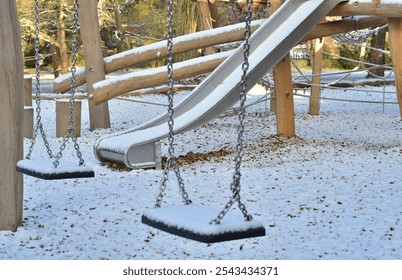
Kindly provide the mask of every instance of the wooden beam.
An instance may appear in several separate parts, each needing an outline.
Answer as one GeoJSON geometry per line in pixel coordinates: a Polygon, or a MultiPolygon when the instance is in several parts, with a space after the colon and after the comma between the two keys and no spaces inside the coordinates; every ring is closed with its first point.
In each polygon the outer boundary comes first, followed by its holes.
{"type": "Polygon", "coordinates": [[[23,58],[20,39],[20,31],[17,12],[16,1],[12,0],[1,0],[0,19],[0,85],[0,125],[1,129],[0,138],[0,152],[2,159],[0,163],[0,230],[16,230],[22,223],[23,201],[23,178],[22,174],[17,172],[15,167],[17,162],[22,159],[23,147],[22,129],[23,107],[23,58]]]}
{"type": "MultiPolygon", "coordinates": [[[[99,30],[97,7],[97,0],[79,0],[79,12],[80,30],[84,48],[85,66],[88,71],[85,71],[87,86],[88,96],[92,95],[94,90],[93,85],[94,83],[105,79],[105,75],[101,40],[99,30]]],[[[106,102],[98,106],[97,107],[90,97],[88,100],[89,104],[90,130],[94,130],[98,128],[110,128],[110,119],[108,103],[106,102]]]]}
{"type": "MultiPolygon", "coordinates": [[[[100,104],[115,97],[125,94],[130,91],[160,85],[167,82],[166,66],[136,72],[124,75],[108,80],[94,84],[93,102],[96,104],[100,104]]],[[[192,77],[201,74],[208,73],[212,71],[229,56],[233,52],[228,52],[215,54],[196,59],[188,60],[184,62],[174,64],[173,78],[176,80],[192,77]]]]}
{"type": "MultiPolygon", "coordinates": [[[[371,3],[354,0],[349,0],[351,1],[338,4],[328,15],[331,16],[350,16],[365,15],[369,16],[390,17],[402,17],[402,4],[400,3],[383,3],[379,0],[372,0],[371,3]]],[[[258,1],[254,1],[255,4],[259,4],[261,8],[261,6],[268,6],[269,13],[271,14],[271,10],[272,10],[284,1],[282,0],[260,0],[258,1]]],[[[232,0],[218,0],[224,2],[232,2],[232,0]]],[[[247,0],[239,0],[235,1],[244,3],[247,0]]]]}
{"type": "Polygon", "coordinates": [[[346,32],[354,31],[358,28],[359,29],[373,28],[374,27],[381,26],[387,23],[387,19],[384,17],[362,17],[355,19],[345,19],[327,22],[317,24],[299,43],[304,43],[311,40],[318,38],[331,36],[337,34],[348,33],[346,32]]]}
{"type": "Polygon", "coordinates": [[[330,16],[350,16],[365,15],[369,16],[390,17],[402,17],[402,4],[398,3],[388,3],[384,4],[379,0],[374,0],[370,3],[367,2],[351,1],[339,4],[327,15],[330,16]]]}
{"type": "Polygon", "coordinates": [[[318,38],[314,40],[313,66],[313,73],[311,90],[309,106],[309,114],[314,115],[319,115],[320,109],[321,85],[320,87],[321,79],[322,66],[323,58],[323,54],[324,38],[318,38]]]}
{"type": "Polygon", "coordinates": [[[402,18],[388,18],[388,27],[390,39],[390,43],[391,55],[394,71],[395,78],[396,92],[399,105],[401,120],[402,118],[402,53],[401,49],[402,35],[402,18]]]}

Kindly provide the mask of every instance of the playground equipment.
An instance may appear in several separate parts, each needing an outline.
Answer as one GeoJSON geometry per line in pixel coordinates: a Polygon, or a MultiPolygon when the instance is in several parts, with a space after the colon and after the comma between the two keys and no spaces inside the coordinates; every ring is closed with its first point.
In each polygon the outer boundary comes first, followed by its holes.
{"type": "MultiPolygon", "coordinates": [[[[175,54],[179,54],[184,52],[216,45],[223,43],[233,42],[242,40],[243,32],[243,24],[237,24],[216,29],[212,31],[203,31],[178,37],[173,40],[174,44],[174,50],[175,54]]],[[[159,59],[166,58],[167,54],[166,45],[166,40],[164,40],[159,42],[130,50],[103,58],[104,70],[106,74],[108,74],[122,69],[149,62],[159,59]]],[[[54,91],[62,93],[68,90],[69,86],[70,75],[69,74],[61,76],[55,80],[53,87],[54,91]]],[[[77,72],[77,86],[80,85],[85,84],[86,80],[85,73],[87,72],[84,68],[77,72]]],[[[255,31],[263,21],[259,20],[252,23],[251,31],[255,31]]]]}
{"type": "MultiPolygon", "coordinates": [[[[18,25],[15,1],[9,0],[2,0],[2,6],[1,13],[3,22],[0,26],[1,37],[8,40],[0,40],[2,52],[1,58],[4,74],[0,75],[1,83],[1,94],[2,102],[0,103],[2,116],[0,120],[5,131],[1,136],[2,143],[4,143],[2,153],[5,157],[13,160],[0,164],[0,170],[2,178],[6,178],[1,182],[0,195],[0,228],[15,228],[21,220],[22,207],[22,177],[14,169],[17,155],[21,159],[22,148],[20,131],[15,127],[20,127],[22,113],[19,109],[20,98],[15,98],[22,92],[20,83],[22,70],[22,63],[20,63],[20,47],[17,31],[18,25]],[[8,167],[12,164],[12,170],[8,167]]],[[[401,3],[399,1],[383,3],[377,0],[363,2],[353,1],[338,4],[328,15],[333,16],[339,15],[344,16],[367,15],[379,17],[388,22],[391,42],[391,51],[394,67],[398,101],[402,116],[402,71],[400,65],[402,65],[402,54],[399,50],[398,44],[402,39],[401,3]]],[[[283,110],[277,110],[278,123],[284,116],[293,114],[290,104],[292,100],[287,100],[282,97],[287,96],[286,90],[276,89],[276,104],[281,98],[285,100],[283,110]]],[[[88,79],[94,73],[98,73],[100,68],[104,69],[105,60],[101,59],[96,66],[87,64],[88,71],[83,71],[85,78],[88,82],[90,90],[95,80],[99,81],[103,79],[88,79]]],[[[88,24],[82,24],[81,29],[83,33],[96,35],[98,32],[86,32],[84,26],[97,26],[92,17],[88,24]]],[[[79,0],[81,7],[89,7],[94,1],[79,0]]],[[[83,18],[90,13],[96,12],[96,3],[94,9],[86,8],[83,18]]],[[[91,50],[87,42],[92,40],[84,40],[84,49],[91,50]]],[[[269,2],[271,7],[282,1],[273,0],[269,2]]],[[[99,155],[99,160],[112,160],[109,156],[104,157],[99,155]]],[[[157,146],[153,141],[145,143],[153,148],[157,146]]],[[[158,164],[158,159],[152,158],[152,165],[158,164]]],[[[123,162],[123,156],[118,156],[117,161],[123,162]]],[[[147,138],[145,134],[140,142],[144,143],[147,138]]],[[[290,127],[294,124],[288,122],[286,126],[290,127]]],[[[96,52],[97,48],[95,46],[91,51],[96,52]]],[[[122,143],[122,145],[129,146],[130,143],[122,143]]],[[[325,36],[324,32],[316,37],[325,36]]],[[[112,155],[119,154],[112,150],[112,155]]],[[[320,23],[317,27],[324,27],[320,23]]],[[[86,62],[90,56],[86,55],[86,62]]],[[[276,108],[282,106],[277,104],[276,108]]],[[[348,31],[338,31],[339,33],[348,31]]]]}
{"type": "MultiPolygon", "coordinates": [[[[338,2],[328,1],[324,3],[314,2],[309,1],[302,5],[299,1],[290,1],[285,3],[280,12],[273,15],[250,37],[250,70],[248,78],[248,90],[264,76],[267,70],[275,66],[289,51],[295,45],[315,26],[322,17],[326,16],[338,2]],[[311,7],[306,10],[306,6],[311,7]],[[307,15],[305,10],[309,11],[307,15]]],[[[240,81],[241,65],[243,58],[242,49],[237,49],[235,53],[223,63],[210,75],[184,100],[175,107],[175,134],[190,130],[199,126],[223,113],[237,102],[240,90],[240,83],[235,81],[240,81]]],[[[168,131],[165,125],[167,121],[167,115],[163,115],[134,129],[100,138],[95,145],[95,153],[98,159],[121,162],[132,168],[158,167],[160,164],[159,141],[168,135],[168,131]]]]}
{"type": "Polygon", "coordinates": [[[15,163],[22,157],[23,147],[22,127],[21,123],[23,114],[23,64],[17,10],[15,1],[1,0],[0,19],[0,84],[0,125],[1,129],[0,138],[0,151],[2,158],[0,162],[0,230],[16,230],[17,227],[22,224],[23,200],[23,176],[15,170],[15,163]]]}
{"type": "MultiPolygon", "coordinates": [[[[192,34],[180,36],[174,39],[174,50],[176,54],[196,49],[208,47],[220,44],[233,42],[241,40],[242,32],[242,24],[235,24],[210,30],[202,31],[192,34]]],[[[103,58],[104,68],[105,73],[108,74],[126,68],[131,67],[166,57],[166,41],[161,41],[156,43],[137,48],[103,58]]],[[[101,80],[94,84],[95,90],[93,99],[95,103],[100,104],[111,98],[121,95],[141,87],[154,86],[161,84],[158,73],[162,72],[162,67],[154,72],[144,71],[149,74],[151,78],[145,85],[133,81],[135,76],[131,75],[120,75],[118,84],[115,80],[113,86],[117,85],[119,90],[114,89],[114,94],[102,94],[108,92],[111,88],[111,83],[101,80]],[[155,82],[152,81],[157,78],[155,82]]],[[[319,37],[323,37],[338,33],[348,32],[356,29],[356,26],[363,29],[379,25],[386,23],[386,19],[379,17],[367,17],[358,19],[358,23],[355,19],[345,19],[332,22],[321,23],[314,27],[301,41],[304,42],[319,37]]],[[[217,59],[212,66],[211,61],[216,59],[216,56],[211,56],[207,55],[203,60],[199,59],[190,60],[188,64],[193,64],[198,63],[198,67],[193,67],[192,72],[193,75],[206,73],[206,69],[215,68],[220,64],[217,59]],[[206,67],[204,64],[210,64],[206,67]]],[[[70,74],[66,74],[61,76],[54,81],[53,88],[55,92],[63,93],[69,90],[70,74]]],[[[85,68],[77,69],[76,80],[76,86],[86,84],[85,68]]],[[[254,32],[265,20],[257,20],[252,22],[251,31],[254,32]]],[[[184,71],[185,75],[175,73],[175,79],[183,79],[190,75],[184,71]]],[[[227,52],[227,57],[231,54],[227,52]]],[[[139,71],[138,76],[143,71],[139,71]]],[[[165,76],[166,76],[166,71],[164,67],[165,76]]]]}
{"type": "MultiPolygon", "coordinates": [[[[371,15],[354,19],[348,18],[330,22],[318,23],[300,42],[304,42],[316,38],[324,37],[385,24],[387,21],[386,14],[395,15],[400,6],[391,5],[393,9],[372,7],[368,3],[354,4],[346,4],[347,9],[344,8],[345,4],[340,3],[333,11],[340,9],[347,15],[364,14],[371,15]]],[[[87,87],[91,97],[90,102],[101,105],[91,107],[96,108],[105,104],[107,100],[143,87],[154,87],[164,82],[165,68],[160,68],[149,70],[139,71],[133,74],[121,75],[117,78],[104,80],[100,79],[97,83],[90,82],[87,87]]],[[[86,75],[93,75],[97,72],[109,73],[124,68],[166,57],[166,41],[155,43],[104,58],[103,64],[88,68],[93,70],[93,73],[80,68],[77,72],[77,84],[84,84],[86,75]]],[[[186,51],[239,40],[242,34],[241,24],[213,29],[174,38],[174,50],[176,54],[186,51]]],[[[295,131],[293,113],[293,97],[284,98],[283,94],[273,94],[271,100],[271,109],[277,112],[277,133],[286,137],[291,137],[295,135],[295,131]]],[[[225,54],[221,54],[219,59],[214,55],[181,63],[175,65],[175,79],[181,79],[193,75],[203,73],[217,66],[225,54]],[[197,62],[197,67],[190,67],[197,62]],[[185,71],[191,68],[191,72],[185,71]]],[[[275,68],[277,75],[275,79],[276,91],[283,92],[292,92],[292,79],[290,73],[290,60],[286,55],[286,60],[281,61],[275,68]]],[[[64,75],[55,80],[54,87],[55,92],[62,92],[68,89],[69,75],[64,75]]],[[[274,9],[284,1],[275,0],[269,2],[269,9],[274,9]]],[[[263,20],[252,22],[252,31],[259,27],[263,20]]],[[[104,110],[100,110],[99,119],[104,119],[104,110]]],[[[96,115],[91,108],[90,115],[96,115]]],[[[317,97],[312,104],[319,102],[317,97]]],[[[341,13],[331,11],[337,16],[341,13]]],[[[87,59],[94,59],[89,54],[87,59]]],[[[97,34],[95,30],[90,34],[97,34]]],[[[90,117],[92,124],[94,117],[90,117]]]]}
{"type": "MultiPolygon", "coordinates": [[[[93,101],[97,104],[101,104],[106,101],[135,90],[156,86],[165,83],[166,71],[165,67],[160,67],[127,74],[123,74],[113,78],[97,82],[94,85],[93,101]]],[[[175,64],[174,80],[178,80],[191,77],[201,74],[210,73],[224,61],[228,57],[232,55],[232,50],[218,53],[196,58],[181,62],[175,64]]],[[[157,49],[163,50],[156,46],[161,43],[159,43],[135,49],[137,55],[134,55],[134,50],[119,54],[117,59],[112,56],[109,58],[105,58],[105,69],[110,62],[125,57],[124,65],[128,65],[128,61],[144,61],[151,49],[153,55],[157,49]]],[[[355,29],[356,21],[351,19],[346,19],[339,22],[327,24],[322,24],[305,37],[301,41],[307,41],[310,36],[319,36],[320,33],[327,34],[332,34],[335,30],[328,28],[333,26],[342,27],[347,26],[351,30],[355,29]]],[[[361,28],[365,28],[386,22],[381,18],[365,18],[358,22],[361,28]]],[[[215,34],[211,32],[200,32],[196,35],[200,38],[209,38],[206,34],[215,34]]],[[[260,26],[261,20],[254,22],[253,27],[260,26]]],[[[184,40],[177,40],[179,44],[184,42],[187,36],[182,36],[184,40]]],[[[59,86],[64,85],[64,81],[63,84],[55,84],[60,90],[59,86]]],[[[233,31],[224,31],[229,35],[233,31]]],[[[207,45],[204,39],[202,46],[207,45]]],[[[219,35],[223,33],[215,29],[219,35]]],[[[228,30],[234,30],[231,28],[224,28],[228,30]]],[[[223,42],[223,38],[217,37],[219,39],[223,42]]],[[[194,48],[193,44],[188,47],[194,48]]],[[[235,36],[238,32],[236,28],[235,36]]],[[[190,39],[193,43],[194,38],[190,39]]],[[[194,44],[198,43],[194,40],[194,44]]]]}
{"type": "Polygon", "coordinates": [[[179,170],[174,152],[174,140],[173,99],[174,95],[173,88],[174,84],[173,77],[173,41],[172,13],[173,1],[169,0],[168,5],[168,83],[169,87],[168,96],[169,102],[168,111],[169,121],[168,119],[169,132],[168,136],[169,142],[169,154],[164,172],[159,194],[156,201],[155,208],[144,213],[142,217],[142,222],[158,229],[184,237],[207,243],[254,237],[265,235],[265,228],[248,213],[245,206],[241,201],[240,195],[241,185],[240,183],[244,125],[246,93],[249,64],[250,39],[251,9],[251,2],[247,1],[246,24],[244,35],[243,53],[244,59],[242,66],[242,73],[240,83],[240,98],[241,110],[239,114],[239,123],[237,147],[237,152],[235,160],[235,169],[232,182],[230,186],[233,196],[214,220],[209,216],[215,212],[207,208],[193,205],[185,189],[184,183],[179,170]],[[170,169],[173,169],[177,178],[181,194],[184,201],[184,207],[176,206],[162,207],[162,203],[167,186],[167,182],[170,169]],[[233,222],[229,228],[222,224],[221,222],[236,201],[243,215],[243,221],[233,217],[233,222]],[[211,220],[204,220],[205,216],[211,220]]]}
{"type": "Polygon", "coordinates": [[[34,4],[35,8],[35,25],[36,35],[35,42],[36,74],[36,122],[34,132],[26,159],[19,161],[16,166],[17,171],[21,172],[28,175],[48,180],[87,177],[93,177],[94,173],[92,169],[85,166],[74,131],[74,110],[75,80],[75,70],[77,46],[78,20],[78,4],[77,0],[75,1],[74,8],[75,12],[74,19],[73,45],[72,50],[72,74],[69,106],[70,104],[69,115],[69,126],[64,137],[58,153],[54,155],[46,136],[43,126],[41,116],[40,83],[39,60],[39,1],[35,0],[34,4]],[[48,153],[49,159],[31,159],[32,154],[38,133],[40,133],[48,153]],[[70,138],[73,141],[77,156],[79,160],[78,166],[68,161],[62,160],[62,154],[70,138]]]}
{"type": "MultiPolygon", "coordinates": [[[[271,68],[303,37],[303,32],[307,32],[324,16],[342,0],[323,1],[326,0],[300,1],[293,0],[286,3],[261,26],[249,40],[250,11],[251,3],[247,1],[248,6],[244,47],[244,62],[239,67],[238,60],[242,50],[238,48],[234,55],[221,64],[201,85],[194,90],[190,96],[176,107],[178,109],[195,95],[194,91],[202,94],[202,89],[212,85],[217,88],[208,88],[211,95],[206,97],[198,103],[191,104],[191,108],[173,118],[173,78],[172,70],[173,64],[172,41],[168,39],[168,79],[169,89],[168,124],[169,154],[165,171],[159,194],[154,209],[147,210],[142,217],[142,222],[161,230],[184,237],[207,243],[224,241],[265,235],[265,230],[259,223],[255,223],[240,200],[240,173],[244,111],[246,93],[249,88],[247,82],[250,78],[252,86],[256,81],[256,77],[266,74],[261,72],[263,67],[271,68]],[[231,186],[232,196],[230,200],[219,214],[217,218],[213,219],[214,212],[206,208],[194,206],[188,196],[175,159],[173,145],[175,129],[174,123],[179,124],[178,132],[184,131],[190,127],[192,122],[197,124],[208,121],[208,117],[214,117],[214,109],[227,105],[231,106],[231,94],[236,95],[240,92],[240,106],[236,166],[231,186]],[[185,206],[161,207],[170,166],[175,171],[180,190],[185,206]],[[223,226],[221,222],[236,201],[244,217],[243,223],[238,224],[238,219],[228,219],[223,226]],[[219,91],[227,93],[219,98],[208,98],[212,95],[218,95],[219,91]],[[264,39],[271,39],[272,49],[268,47],[264,39]],[[249,43],[257,43],[257,48],[251,48],[249,43]],[[234,82],[240,76],[240,83],[233,86],[234,82]],[[282,26],[287,26],[290,30],[287,34],[282,26]],[[211,110],[208,112],[200,110],[205,107],[211,110]],[[280,37],[284,32],[286,39],[280,37]],[[259,36],[263,37],[262,41],[258,40],[259,36]],[[221,73],[225,73],[227,77],[221,76],[221,73]],[[236,66],[230,64],[237,62],[236,66]],[[269,29],[270,25],[274,30],[269,29]],[[268,34],[263,32],[268,30],[268,34]],[[267,49],[267,53],[262,52],[267,49]],[[249,66],[251,70],[248,74],[249,66]]],[[[151,121],[145,129],[132,131],[130,135],[140,139],[141,133],[147,135],[138,142],[138,145],[151,143],[155,143],[163,137],[163,127],[151,121]]],[[[168,36],[172,36],[170,11],[169,27],[168,36]]],[[[316,49],[322,48],[322,42],[316,41],[316,49]]],[[[97,142],[96,152],[99,152],[101,143],[97,142]]],[[[119,136],[107,138],[116,141],[119,136]]],[[[168,1],[170,10],[173,2],[168,1]]],[[[136,149],[135,144],[128,149],[136,149]]],[[[165,117],[156,119],[156,123],[165,117]]],[[[274,75],[278,75],[274,70],[274,75]]]]}
{"type": "MultiPolygon", "coordinates": [[[[345,29],[353,27],[351,30],[371,24],[383,22],[386,15],[395,16],[396,14],[400,17],[401,13],[395,13],[396,9],[401,9],[400,5],[378,5],[367,3],[342,3],[327,14],[337,15],[342,12],[347,15],[366,14],[378,16],[382,18],[364,18],[354,22],[350,20],[342,21],[342,24],[334,23],[323,24],[326,28],[316,28],[314,33],[304,32],[302,36],[288,45],[283,45],[287,50],[278,60],[285,57],[274,69],[275,79],[275,98],[271,99],[271,107],[276,109],[278,134],[285,136],[294,136],[294,125],[293,96],[285,93],[293,92],[292,86],[289,57],[286,61],[286,53],[298,42],[327,35],[344,32],[345,29]],[[320,34],[314,38],[314,34],[320,34]],[[332,29],[330,33],[327,28],[332,29]]],[[[167,116],[165,115],[130,130],[101,138],[97,142],[95,146],[95,153],[97,158],[102,161],[113,161],[123,163],[127,166],[133,168],[160,167],[160,154],[159,140],[167,136],[167,130],[161,125],[167,122],[167,116]]],[[[194,128],[215,117],[231,106],[236,99],[228,93],[223,89],[220,97],[217,88],[226,77],[226,73],[233,73],[233,69],[240,65],[241,58],[234,59],[235,55],[242,56],[237,52],[211,74],[204,83],[198,86],[186,100],[179,104],[175,109],[178,124],[174,133],[180,133],[194,128]],[[231,62],[232,68],[226,68],[231,62]],[[223,96],[222,92],[227,93],[223,96]]],[[[395,38],[400,37],[400,18],[388,18],[390,33],[394,43],[391,47],[394,65],[400,65],[401,61],[400,55],[395,48],[395,38]]],[[[395,75],[398,99],[402,116],[401,74],[397,72],[399,68],[394,66],[396,70],[395,75]]],[[[314,97],[310,103],[311,113],[316,114],[319,110],[319,87],[315,87],[314,97]]],[[[264,72],[275,65],[277,61],[261,66],[258,75],[250,79],[250,83],[255,83],[264,72]]],[[[105,81],[93,85],[96,87],[94,100],[102,100],[108,93],[96,96],[96,92],[104,86],[110,88],[107,83],[113,83],[105,81]]],[[[261,37],[256,45],[261,44],[270,35],[274,30],[270,30],[262,35],[261,26],[258,31],[261,37]]],[[[290,37],[294,36],[286,29],[285,33],[290,37]]],[[[316,19],[312,26],[316,25],[319,19],[316,19]]],[[[292,26],[290,20],[287,25],[292,26]]],[[[120,81],[128,77],[123,76],[120,81]]],[[[256,72],[251,71],[250,75],[256,72]]],[[[265,50],[258,55],[263,54],[265,50]]]]}

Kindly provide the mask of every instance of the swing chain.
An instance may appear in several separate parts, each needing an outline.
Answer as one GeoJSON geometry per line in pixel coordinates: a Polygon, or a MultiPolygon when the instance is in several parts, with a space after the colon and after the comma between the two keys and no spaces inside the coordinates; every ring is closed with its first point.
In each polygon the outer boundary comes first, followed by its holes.
{"type": "Polygon", "coordinates": [[[35,67],[36,73],[35,88],[36,118],[36,122],[34,132],[28,152],[25,159],[30,159],[33,151],[36,140],[37,135],[39,130],[40,132],[49,156],[50,158],[54,157],[48,141],[42,125],[41,116],[41,106],[40,91],[41,93],[40,86],[40,60],[43,59],[40,54],[40,45],[39,41],[40,33],[40,22],[39,15],[40,11],[39,6],[39,0],[35,0],[34,3],[35,25],[35,67]]]}
{"type": "Polygon", "coordinates": [[[75,93],[76,75],[75,77],[76,71],[76,55],[78,51],[78,42],[77,38],[78,34],[78,15],[79,7],[78,0],[74,0],[74,14],[72,44],[72,58],[71,75],[70,94],[70,98],[69,103],[70,101],[69,116],[69,126],[66,133],[59,151],[53,164],[55,168],[57,168],[63,152],[70,137],[74,143],[74,147],[76,151],[77,156],[79,160],[79,165],[82,166],[84,162],[82,155],[79,149],[79,145],[77,141],[77,137],[74,134],[74,113],[75,93]]]}
{"type": "Polygon", "coordinates": [[[242,66],[243,73],[241,79],[240,107],[240,111],[238,116],[239,122],[238,130],[236,151],[235,162],[235,170],[232,179],[233,180],[230,186],[232,192],[232,196],[229,201],[215,219],[210,222],[212,224],[220,224],[221,221],[236,201],[238,204],[238,206],[242,213],[246,221],[252,220],[252,215],[248,214],[245,205],[241,201],[240,194],[241,186],[240,182],[241,176],[241,170],[243,143],[244,126],[245,110],[245,105],[247,90],[247,77],[249,66],[249,60],[250,44],[249,40],[251,33],[251,26],[252,14],[251,10],[252,4],[252,0],[247,0],[246,23],[246,27],[244,33],[244,41],[243,50],[244,58],[242,66]]]}
{"type": "Polygon", "coordinates": [[[167,46],[168,50],[167,57],[168,88],[168,113],[169,117],[168,124],[169,129],[168,140],[168,156],[165,168],[164,167],[163,178],[161,183],[160,192],[156,201],[155,207],[160,207],[167,187],[167,181],[169,177],[169,170],[173,169],[177,178],[178,183],[181,194],[185,204],[187,205],[191,203],[189,196],[185,189],[184,182],[181,176],[180,172],[175,155],[174,148],[174,121],[173,116],[174,112],[173,103],[174,92],[173,87],[174,87],[173,70],[174,55],[173,50],[173,23],[172,25],[173,17],[173,0],[168,0],[167,17],[168,24],[167,27],[167,46]]]}

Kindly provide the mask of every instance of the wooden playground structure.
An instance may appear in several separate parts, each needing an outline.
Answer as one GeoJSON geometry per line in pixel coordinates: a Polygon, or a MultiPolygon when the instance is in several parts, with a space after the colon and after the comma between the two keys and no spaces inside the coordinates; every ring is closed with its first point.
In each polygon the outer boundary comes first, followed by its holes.
{"type": "MultiPolygon", "coordinates": [[[[139,72],[133,75],[122,75],[113,82],[105,80],[104,75],[167,57],[166,41],[162,41],[103,58],[101,54],[101,46],[97,45],[99,52],[90,52],[85,56],[88,72],[83,69],[76,76],[78,86],[87,83],[90,102],[96,105],[105,104],[109,100],[136,90],[162,85],[166,79],[166,69],[161,67],[152,71],[139,72]],[[87,75],[94,76],[98,70],[99,79],[92,79],[87,82],[87,75]],[[99,62],[99,67],[92,67],[89,61],[99,62]]],[[[300,43],[337,34],[378,26],[388,23],[389,32],[393,42],[400,40],[400,5],[390,4],[385,5],[376,0],[371,3],[354,1],[353,3],[345,3],[338,5],[328,16],[369,16],[356,19],[348,18],[334,21],[319,23],[300,43]]],[[[295,135],[292,98],[284,98],[284,92],[292,92],[290,57],[286,57],[274,70],[274,78],[276,86],[274,97],[271,102],[271,109],[277,112],[277,124],[278,134],[287,137],[291,137],[295,135]]],[[[188,51],[211,47],[217,45],[241,40],[243,35],[243,24],[216,28],[211,32],[207,30],[175,38],[174,51],[177,55],[188,51]]],[[[210,72],[229,56],[230,52],[216,54],[210,54],[200,59],[196,58],[183,63],[176,63],[174,76],[175,80],[183,79],[210,72]]],[[[400,74],[395,66],[400,64],[400,55],[392,48],[396,43],[391,44],[391,55],[393,60],[398,99],[402,117],[402,99],[400,74]]],[[[200,16],[208,23],[204,28],[211,27],[213,11],[211,3],[204,1],[198,1],[200,16]]],[[[312,97],[309,110],[310,114],[319,114],[319,107],[320,87],[312,86],[312,97]]],[[[60,93],[66,92],[69,88],[69,74],[57,78],[54,83],[54,91],[60,93]]],[[[316,46],[315,50],[317,54],[313,60],[314,74],[320,74],[322,64],[318,54],[322,49],[316,46]]],[[[279,1],[259,2],[259,5],[267,5],[271,15],[284,1],[279,1]]],[[[97,27],[92,24],[86,26],[81,24],[81,29],[92,28],[86,33],[96,34],[97,27]]],[[[251,29],[254,31],[261,25],[262,21],[254,21],[251,29]]],[[[84,52],[86,47],[85,41],[96,42],[96,38],[86,38],[84,42],[84,52]]],[[[315,76],[312,84],[318,84],[319,76],[315,76]]],[[[105,108],[100,116],[105,116],[109,113],[105,108]]],[[[91,44],[91,50],[97,47],[91,44]]],[[[96,19],[96,12],[92,17],[96,19]]],[[[105,128],[109,124],[105,123],[105,128]]]]}
{"type": "MultiPolygon", "coordinates": [[[[14,230],[22,223],[23,195],[23,176],[14,169],[16,164],[23,156],[24,123],[23,118],[24,103],[23,98],[24,87],[23,66],[17,9],[15,0],[1,0],[2,7],[1,11],[0,42],[2,53],[0,57],[0,107],[1,146],[0,152],[6,160],[0,161],[0,230],[14,230]]],[[[110,127],[108,100],[135,90],[162,84],[166,79],[165,69],[157,69],[141,79],[137,76],[124,75],[115,83],[105,82],[105,75],[119,70],[166,57],[166,42],[161,42],[104,58],[102,51],[95,0],[79,0],[80,29],[84,48],[85,70],[76,73],[76,85],[87,84],[87,95],[89,104],[90,130],[110,127]]],[[[384,4],[377,0],[369,2],[350,1],[338,5],[328,16],[367,16],[358,20],[346,19],[318,24],[301,42],[314,39],[371,27],[387,23],[390,36],[391,54],[395,76],[395,83],[400,112],[402,118],[402,53],[398,45],[402,42],[402,3],[392,4],[384,4]]],[[[290,55],[288,53],[274,68],[275,94],[271,101],[271,109],[276,112],[277,122],[277,134],[286,137],[296,136],[290,55]]],[[[243,35],[243,27],[240,25],[217,28],[206,37],[203,33],[175,38],[174,50],[176,54],[188,51],[241,40],[243,35]]],[[[210,72],[218,66],[231,53],[209,54],[200,62],[194,59],[198,66],[187,68],[191,61],[182,67],[177,65],[174,79],[180,79],[210,72]]],[[[211,3],[205,0],[198,0],[200,15],[205,21],[204,29],[213,27],[213,17],[215,13],[211,3]]],[[[314,115],[319,113],[320,87],[312,87],[309,112],[314,115]]],[[[64,75],[55,80],[54,91],[62,93],[69,90],[69,75],[64,75]]],[[[285,1],[280,0],[265,1],[271,15],[285,1]]],[[[313,61],[314,72],[321,72],[319,55],[313,61]]],[[[253,31],[259,27],[262,21],[255,21],[252,27],[253,31]]],[[[318,43],[315,52],[320,52],[318,43]]]]}

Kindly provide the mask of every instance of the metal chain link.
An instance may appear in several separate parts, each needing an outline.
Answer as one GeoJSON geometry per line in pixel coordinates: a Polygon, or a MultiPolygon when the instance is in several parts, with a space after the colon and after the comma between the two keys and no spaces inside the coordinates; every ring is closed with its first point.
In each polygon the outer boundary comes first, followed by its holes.
{"type": "Polygon", "coordinates": [[[35,86],[36,120],[34,131],[34,133],[25,159],[30,159],[36,142],[36,138],[39,130],[40,132],[49,156],[50,158],[54,157],[48,141],[42,124],[41,117],[41,102],[40,95],[41,97],[40,80],[40,64],[39,62],[41,58],[40,51],[40,45],[39,41],[40,33],[40,17],[39,0],[35,0],[34,3],[35,25],[35,63],[36,75],[35,86]]]}
{"type": "Polygon", "coordinates": [[[167,182],[169,177],[169,173],[170,169],[173,169],[177,178],[178,183],[181,194],[185,204],[191,204],[188,194],[185,189],[184,182],[181,176],[179,168],[176,159],[174,149],[174,131],[173,133],[174,124],[173,113],[174,115],[173,100],[174,95],[173,64],[174,59],[173,48],[173,23],[172,25],[173,17],[173,0],[168,0],[167,15],[168,22],[167,27],[167,46],[168,50],[167,57],[168,86],[168,113],[169,117],[168,124],[169,129],[168,140],[168,156],[167,160],[166,165],[163,172],[163,178],[161,183],[160,192],[157,198],[156,202],[155,207],[161,207],[164,196],[167,186],[167,182]]]}
{"type": "Polygon", "coordinates": [[[248,213],[245,206],[241,201],[240,193],[241,187],[240,181],[241,177],[241,170],[243,142],[244,127],[245,109],[246,94],[247,82],[247,77],[249,66],[249,60],[250,44],[249,40],[251,33],[251,26],[252,14],[251,10],[252,4],[252,0],[247,0],[246,23],[244,34],[244,39],[243,52],[244,58],[242,66],[243,73],[241,79],[240,107],[240,111],[238,116],[239,122],[238,130],[236,151],[235,162],[235,170],[232,178],[232,182],[230,188],[232,192],[232,196],[229,201],[215,219],[210,222],[212,224],[219,224],[236,201],[246,221],[252,220],[252,216],[248,213]]]}
{"type": "Polygon", "coordinates": [[[77,156],[79,160],[79,164],[80,166],[84,164],[84,160],[80,151],[78,142],[74,132],[74,113],[75,93],[76,75],[75,77],[76,71],[76,56],[78,49],[78,42],[77,38],[78,34],[78,13],[79,7],[78,0],[75,0],[74,5],[74,21],[73,25],[72,48],[72,59],[71,74],[70,95],[69,104],[70,102],[69,115],[69,126],[67,130],[66,135],[64,136],[62,144],[59,151],[53,164],[56,169],[59,164],[59,160],[61,159],[63,151],[65,150],[67,142],[71,138],[74,143],[74,147],[76,151],[77,156]]]}

